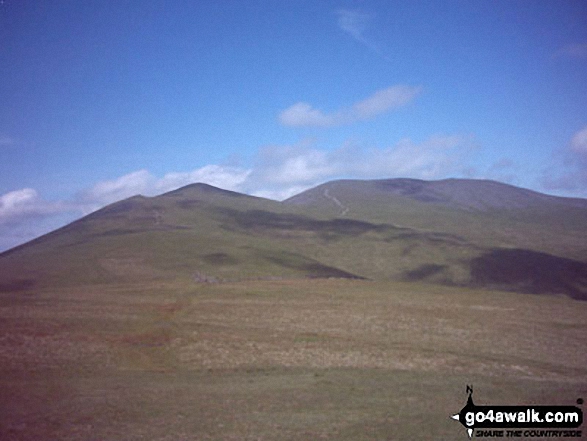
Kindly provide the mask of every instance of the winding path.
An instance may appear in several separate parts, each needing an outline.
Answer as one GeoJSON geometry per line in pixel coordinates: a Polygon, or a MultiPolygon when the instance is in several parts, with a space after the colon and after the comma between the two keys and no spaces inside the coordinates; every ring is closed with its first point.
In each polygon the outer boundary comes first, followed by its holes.
{"type": "Polygon", "coordinates": [[[325,188],[324,192],[324,196],[329,199],[333,201],[341,210],[340,214],[338,215],[343,216],[347,214],[349,210],[349,208],[344,205],[334,196],[330,195],[329,190],[325,188]]]}

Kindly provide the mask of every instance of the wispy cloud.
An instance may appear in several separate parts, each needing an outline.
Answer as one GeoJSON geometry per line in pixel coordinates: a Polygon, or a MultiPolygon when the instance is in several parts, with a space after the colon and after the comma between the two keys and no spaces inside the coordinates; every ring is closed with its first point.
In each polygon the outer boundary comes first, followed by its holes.
{"type": "Polygon", "coordinates": [[[337,16],[337,23],[339,28],[354,39],[362,44],[372,51],[386,59],[387,59],[376,44],[366,36],[367,31],[369,28],[374,17],[374,15],[360,10],[340,9],[335,11],[337,16]]]}
{"type": "Polygon", "coordinates": [[[332,113],[325,113],[309,104],[303,102],[299,102],[286,109],[280,113],[279,118],[281,124],[293,127],[332,127],[350,124],[362,120],[367,120],[379,115],[399,108],[408,104],[421,92],[422,88],[418,86],[396,85],[377,91],[372,95],[363,100],[358,102],[347,108],[340,109],[332,113]]]}
{"type": "Polygon", "coordinates": [[[491,164],[484,174],[484,178],[491,179],[510,184],[516,185],[521,174],[519,164],[508,158],[502,158],[491,164]]]}
{"type": "Polygon", "coordinates": [[[587,126],[574,134],[571,140],[570,145],[571,149],[575,152],[582,155],[587,155],[587,126]]]}
{"type": "Polygon", "coordinates": [[[567,146],[556,152],[552,165],[543,171],[541,179],[541,184],[544,189],[548,191],[567,192],[571,191],[577,194],[581,194],[587,197],[587,125],[574,134],[569,141],[567,146]]]}
{"type": "Polygon", "coordinates": [[[372,15],[358,10],[341,9],[336,11],[338,19],[338,24],[339,28],[347,33],[355,39],[361,42],[365,43],[366,40],[364,34],[369,24],[372,19],[372,15]]]}

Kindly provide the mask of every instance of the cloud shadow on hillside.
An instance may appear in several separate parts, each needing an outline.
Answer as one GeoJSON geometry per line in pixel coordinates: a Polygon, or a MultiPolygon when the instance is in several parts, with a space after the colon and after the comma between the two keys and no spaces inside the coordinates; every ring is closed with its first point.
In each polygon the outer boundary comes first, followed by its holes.
{"type": "Polygon", "coordinates": [[[533,294],[565,294],[575,299],[582,300],[587,300],[587,264],[582,262],[534,251],[522,249],[494,249],[474,259],[470,263],[472,284],[479,287],[504,289],[533,294]]]}

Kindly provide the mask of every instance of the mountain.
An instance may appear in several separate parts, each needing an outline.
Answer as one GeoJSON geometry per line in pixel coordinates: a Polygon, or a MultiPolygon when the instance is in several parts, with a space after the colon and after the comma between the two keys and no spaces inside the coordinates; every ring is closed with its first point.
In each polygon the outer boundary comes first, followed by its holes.
{"type": "Polygon", "coordinates": [[[493,181],[464,179],[451,179],[436,181],[427,181],[411,179],[364,180],[344,180],[329,182],[292,197],[283,203],[302,208],[314,215],[328,215],[407,227],[422,231],[451,234],[485,247],[524,248],[582,260],[587,259],[587,242],[584,235],[587,230],[587,200],[552,196],[493,181]]]}
{"type": "Polygon", "coordinates": [[[554,205],[583,208],[587,209],[587,200],[552,196],[490,180],[456,179],[449,179],[437,181],[427,181],[415,179],[388,179],[367,181],[355,180],[342,180],[326,183],[288,199],[285,203],[301,205],[308,205],[326,193],[337,190],[347,192],[349,197],[366,196],[372,200],[379,198],[387,198],[389,202],[394,196],[398,196],[420,202],[470,210],[511,209],[527,208],[554,205]]]}
{"type": "Polygon", "coordinates": [[[494,288],[522,292],[549,294],[565,294],[578,299],[587,300],[587,200],[555,197],[492,181],[450,179],[439,181],[390,179],[369,181],[345,180],[328,182],[280,202],[223,190],[204,184],[195,184],[155,197],[136,196],[110,205],[47,235],[0,254],[0,292],[85,284],[120,283],[181,279],[194,283],[275,278],[325,277],[389,280],[494,288]]]}

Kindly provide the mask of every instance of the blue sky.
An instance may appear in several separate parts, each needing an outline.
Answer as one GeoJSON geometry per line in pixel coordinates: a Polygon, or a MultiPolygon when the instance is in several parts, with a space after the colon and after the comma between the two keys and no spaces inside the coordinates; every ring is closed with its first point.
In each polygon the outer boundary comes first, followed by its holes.
{"type": "Polygon", "coordinates": [[[587,198],[587,4],[582,0],[315,1],[311,0],[256,1],[52,0],[3,0],[0,4],[0,250],[22,243],[109,203],[135,194],[154,195],[197,181],[278,200],[330,179],[409,177],[427,179],[457,177],[494,179],[552,194],[587,198]]]}

